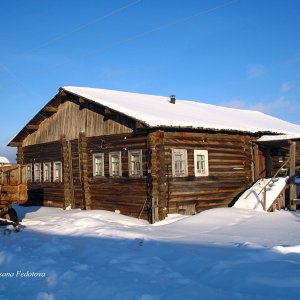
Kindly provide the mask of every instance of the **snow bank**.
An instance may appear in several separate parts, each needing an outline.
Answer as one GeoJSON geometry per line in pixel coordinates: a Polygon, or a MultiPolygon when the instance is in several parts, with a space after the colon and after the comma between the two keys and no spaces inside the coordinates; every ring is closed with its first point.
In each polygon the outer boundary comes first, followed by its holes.
{"type": "Polygon", "coordinates": [[[264,194],[262,190],[265,185],[269,182],[271,183],[267,187],[266,207],[267,211],[279,195],[286,184],[288,177],[283,178],[276,178],[270,182],[271,178],[267,178],[258,180],[253,186],[244,192],[236,202],[234,206],[235,208],[252,209],[263,211],[264,209],[264,194]]]}
{"type": "Polygon", "coordinates": [[[299,212],[292,212],[283,211],[267,214],[251,210],[232,208],[213,209],[190,217],[171,216],[167,222],[150,225],[144,221],[105,211],[87,211],[32,207],[16,207],[26,229],[19,233],[13,233],[1,237],[0,260],[0,300],[44,299],[57,300],[108,300],[164,300],[201,299],[210,300],[249,299],[253,300],[284,299],[299,299],[300,279],[300,259],[299,212]]]}
{"type": "Polygon", "coordinates": [[[0,163],[10,163],[8,159],[6,157],[0,156],[0,163]]]}

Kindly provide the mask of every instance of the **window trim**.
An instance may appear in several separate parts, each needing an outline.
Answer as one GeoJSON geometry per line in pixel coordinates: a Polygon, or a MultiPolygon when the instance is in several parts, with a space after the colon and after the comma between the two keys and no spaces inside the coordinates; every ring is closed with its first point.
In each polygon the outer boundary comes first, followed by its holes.
{"type": "Polygon", "coordinates": [[[42,170],[41,165],[43,165],[39,162],[35,163],[34,162],[33,169],[34,167],[33,174],[34,175],[33,178],[34,182],[41,182],[42,180],[42,170]],[[39,170],[39,174],[38,175],[40,176],[37,176],[36,168],[37,166],[39,170]]]}
{"type": "Polygon", "coordinates": [[[196,177],[202,177],[209,176],[209,171],[208,154],[208,150],[203,150],[195,149],[194,152],[194,173],[196,177]],[[205,158],[205,172],[203,173],[198,172],[197,165],[197,155],[203,155],[205,158]]]}
{"type": "Polygon", "coordinates": [[[93,177],[104,177],[104,153],[94,153],[93,156],[93,177]],[[101,158],[101,168],[100,173],[102,174],[98,175],[96,173],[96,158],[101,158]]]}
{"type": "Polygon", "coordinates": [[[62,179],[62,162],[60,161],[54,161],[53,164],[53,182],[60,182],[64,181],[62,179]],[[60,166],[59,178],[57,180],[56,177],[56,167],[58,163],[60,166]]]}
{"type": "Polygon", "coordinates": [[[176,149],[172,149],[172,176],[175,177],[187,177],[188,175],[188,166],[187,153],[187,149],[180,149],[174,148],[176,149]],[[175,157],[175,156],[178,152],[179,153],[183,154],[184,170],[183,174],[179,174],[176,172],[175,157]]]}
{"type": "Polygon", "coordinates": [[[128,172],[130,177],[142,177],[143,175],[142,157],[142,149],[138,149],[134,150],[128,150],[128,172]],[[132,164],[131,157],[134,154],[138,154],[139,158],[140,168],[139,174],[133,174],[132,164]]]}
{"type": "Polygon", "coordinates": [[[113,152],[109,152],[109,176],[112,177],[122,177],[122,162],[121,151],[115,151],[113,152]],[[113,175],[112,172],[112,159],[114,155],[117,155],[119,160],[119,166],[118,175],[113,175]]]}
{"type": "Polygon", "coordinates": [[[32,173],[33,169],[31,162],[30,164],[26,164],[26,176],[27,182],[33,182],[33,173],[32,175],[33,171],[32,173]],[[27,171],[29,171],[28,168],[30,168],[30,172],[27,171]],[[27,175],[31,174],[30,175],[30,176],[27,175]]]}
{"type": "Polygon", "coordinates": [[[43,182],[51,182],[52,170],[51,162],[44,162],[43,165],[43,182]],[[49,180],[44,179],[46,178],[45,173],[46,175],[46,171],[45,166],[48,165],[49,167],[49,180]]]}

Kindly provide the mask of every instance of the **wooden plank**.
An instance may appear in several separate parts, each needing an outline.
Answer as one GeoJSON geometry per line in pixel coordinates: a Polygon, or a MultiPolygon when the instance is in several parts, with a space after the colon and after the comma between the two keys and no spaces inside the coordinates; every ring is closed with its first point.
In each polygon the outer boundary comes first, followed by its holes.
{"type": "Polygon", "coordinates": [[[59,110],[58,109],[57,107],[49,106],[51,105],[46,105],[43,109],[44,111],[49,112],[55,113],[59,110]]]}
{"type": "Polygon", "coordinates": [[[157,197],[156,189],[156,185],[153,186],[153,177],[152,175],[153,165],[155,162],[154,157],[155,159],[155,143],[154,139],[155,137],[153,133],[149,133],[147,137],[147,170],[149,170],[147,173],[148,180],[147,181],[147,190],[149,205],[150,215],[151,213],[150,223],[155,223],[158,219],[158,215],[156,210],[155,209],[155,197],[157,197]]]}
{"type": "Polygon", "coordinates": [[[254,169],[254,181],[258,180],[259,178],[259,158],[258,145],[255,144],[253,147],[253,153],[254,169]]]}
{"type": "MultiPolygon", "coordinates": [[[[65,135],[67,140],[77,139],[79,132],[85,131],[86,136],[97,136],[132,132],[135,127],[135,121],[131,120],[127,117],[119,115],[111,118],[109,120],[105,120],[104,115],[104,107],[102,110],[101,105],[93,104],[85,105],[84,109],[80,109],[80,105],[78,100],[69,97],[69,100],[59,105],[57,112],[51,115],[43,116],[43,123],[39,122],[39,125],[30,125],[28,128],[36,130],[36,131],[26,136],[22,144],[26,146],[60,140],[60,135],[65,135]]],[[[44,108],[44,112],[47,113],[53,108],[44,108]]]]}
{"type": "Polygon", "coordinates": [[[22,146],[18,146],[17,157],[17,163],[20,164],[24,164],[24,153],[23,148],[22,146]]]}
{"type": "Polygon", "coordinates": [[[294,182],[296,162],[296,142],[290,142],[290,154],[289,152],[290,157],[289,174],[289,175],[292,180],[290,184],[289,199],[289,206],[291,210],[296,210],[296,206],[293,201],[293,200],[297,198],[297,191],[295,182],[294,182]]]}
{"type": "Polygon", "coordinates": [[[69,153],[68,144],[64,135],[61,139],[62,147],[62,159],[63,173],[64,193],[64,208],[66,208],[71,205],[72,201],[72,196],[73,192],[71,186],[71,176],[72,178],[69,162],[69,153]]]}
{"type": "Polygon", "coordinates": [[[293,199],[292,202],[292,206],[295,206],[300,205],[300,199],[293,199]]]}
{"type": "Polygon", "coordinates": [[[39,129],[39,125],[31,124],[27,124],[26,129],[31,130],[38,130],[39,129]]]}

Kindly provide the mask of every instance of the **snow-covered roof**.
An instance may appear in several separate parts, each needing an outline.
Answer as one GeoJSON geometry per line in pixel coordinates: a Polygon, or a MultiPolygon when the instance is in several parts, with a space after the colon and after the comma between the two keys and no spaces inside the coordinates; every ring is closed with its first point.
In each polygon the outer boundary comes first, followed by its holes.
{"type": "Polygon", "coordinates": [[[151,127],[183,127],[198,128],[218,130],[229,130],[249,132],[253,133],[262,132],[268,132],[282,134],[300,134],[300,126],[292,123],[287,122],[263,113],[257,111],[245,110],[223,107],[194,101],[184,100],[176,100],[176,104],[171,104],[169,97],[134,93],[94,88],[66,86],[61,89],[105,106],[117,111],[137,120],[141,121],[151,127]]]}
{"type": "Polygon", "coordinates": [[[278,141],[295,140],[300,140],[300,134],[288,134],[284,135],[264,135],[258,139],[256,140],[259,142],[267,142],[278,141]]]}
{"type": "Polygon", "coordinates": [[[6,157],[0,156],[0,163],[10,163],[8,159],[6,157]]]}

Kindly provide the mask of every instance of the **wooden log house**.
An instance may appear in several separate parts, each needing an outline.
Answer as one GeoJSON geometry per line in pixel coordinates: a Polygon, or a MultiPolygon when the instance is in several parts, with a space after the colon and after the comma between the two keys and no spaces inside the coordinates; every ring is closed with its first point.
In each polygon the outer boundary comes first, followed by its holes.
{"type": "MultiPolygon", "coordinates": [[[[239,194],[251,185],[257,176],[265,176],[265,148],[252,143],[265,134],[275,134],[300,133],[300,126],[289,123],[258,112],[226,108],[190,101],[176,100],[174,96],[170,98],[164,97],[90,88],[63,87],[32,119],[10,142],[9,146],[18,147],[18,163],[26,164],[27,172],[29,204],[50,206],[64,208],[101,209],[119,212],[123,214],[145,219],[152,223],[165,218],[168,213],[177,213],[190,214],[211,208],[228,206],[239,194]]],[[[280,154],[273,152],[274,163],[280,154]]]]}

